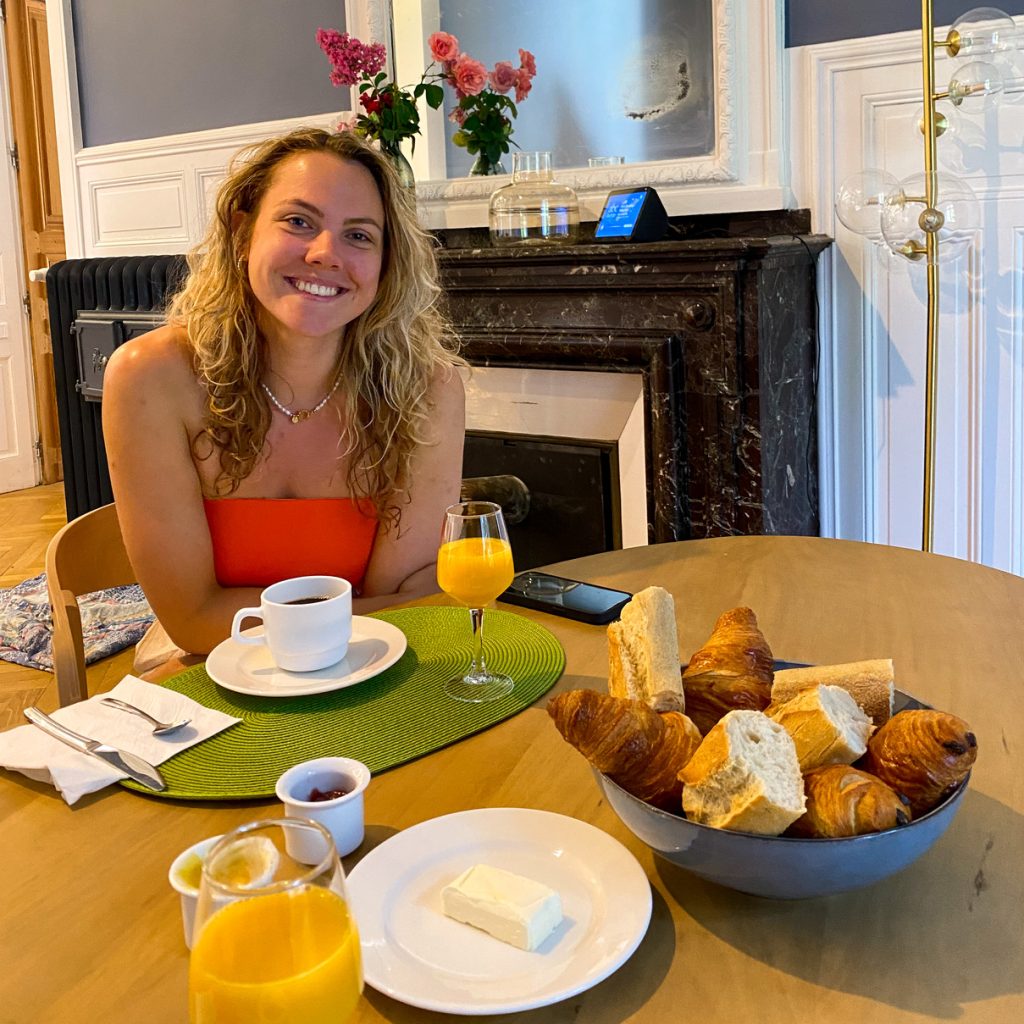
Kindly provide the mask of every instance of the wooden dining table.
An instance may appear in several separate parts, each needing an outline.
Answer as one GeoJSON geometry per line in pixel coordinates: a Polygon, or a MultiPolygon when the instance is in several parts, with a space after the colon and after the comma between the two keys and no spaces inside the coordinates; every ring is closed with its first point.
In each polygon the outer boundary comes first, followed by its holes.
{"type": "MultiPolygon", "coordinates": [[[[752,608],[777,659],[817,664],[892,657],[899,689],[966,719],[978,737],[979,756],[958,815],[933,848],[903,872],[868,888],[824,898],[782,902],[749,896],[701,880],[656,855],[630,832],[607,805],[585,760],[562,740],[544,709],[547,697],[495,727],[372,779],[366,798],[367,839],[345,862],[347,870],[395,832],[444,814],[482,807],[532,807],[582,819],[613,836],[637,858],[651,884],[654,911],[646,934],[625,965],[593,987],[556,1004],[502,1017],[536,1024],[699,1021],[703,1024],[862,1024],[955,1020],[967,1024],[1011,1024],[1024,1015],[1024,579],[956,559],[876,545],[810,538],[735,537],[663,544],[594,555],[552,567],[563,575],[632,591],[657,583],[674,594],[683,660],[705,641],[718,614],[740,604],[752,608]]],[[[6,771],[0,774],[0,1023],[180,1024],[187,1019],[187,956],[176,895],[167,884],[168,865],[184,847],[247,821],[283,813],[273,801],[206,804],[163,800],[112,787],[68,807],[51,788],[6,771]]],[[[553,690],[607,687],[605,628],[506,606],[550,628],[566,650],[566,670],[553,690]]],[[[366,987],[356,1021],[427,1022],[446,1017],[406,1005],[366,987]]],[[[450,603],[441,595],[418,603],[450,603]]]]}

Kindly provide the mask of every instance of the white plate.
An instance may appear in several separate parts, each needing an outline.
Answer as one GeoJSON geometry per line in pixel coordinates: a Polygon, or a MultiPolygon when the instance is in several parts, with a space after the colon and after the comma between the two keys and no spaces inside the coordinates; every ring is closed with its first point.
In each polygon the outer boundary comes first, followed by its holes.
{"type": "Polygon", "coordinates": [[[471,810],[429,820],[393,836],[366,855],[349,875],[348,892],[360,932],[366,982],[382,993],[413,1006],[446,1013],[474,1015],[514,1012],[552,1004],[589,988],[610,975],[630,957],[646,933],[653,901],[647,876],[632,854],[610,835],[580,820],[544,811],[508,808],[471,810]],[[442,913],[441,888],[476,863],[485,863],[537,880],[560,892],[565,920],[535,952],[524,952],[442,913]]]}
{"type": "MultiPolygon", "coordinates": [[[[302,673],[285,671],[275,665],[266,645],[243,645],[229,637],[215,648],[206,661],[206,671],[214,682],[230,690],[248,695],[283,697],[317,694],[351,686],[376,676],[399,660],[407,646],[407,639],[400,629],[384,620],[362,616],[353,616],[351,638],[346,656],[335,664],[316,671],[302,673]]],[[[242,631],[245,636],[259,635],[264,627],[258,626],[242,631]]]]}

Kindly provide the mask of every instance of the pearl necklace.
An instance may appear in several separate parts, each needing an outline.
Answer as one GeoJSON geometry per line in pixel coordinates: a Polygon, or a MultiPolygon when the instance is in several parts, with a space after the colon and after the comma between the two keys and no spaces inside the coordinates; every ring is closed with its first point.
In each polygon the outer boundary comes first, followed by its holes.
{"type": "Polygon", "coordinates": [[[301,423],[322,409],[334,395],[340,385],[340,375],[336,378],[332,387],[319,403],[312,408],[293,411],[289,409],[279,400],[265,383],[261,382],[261,387],[275,407],[290,419],[293,424],[301,423]]]}

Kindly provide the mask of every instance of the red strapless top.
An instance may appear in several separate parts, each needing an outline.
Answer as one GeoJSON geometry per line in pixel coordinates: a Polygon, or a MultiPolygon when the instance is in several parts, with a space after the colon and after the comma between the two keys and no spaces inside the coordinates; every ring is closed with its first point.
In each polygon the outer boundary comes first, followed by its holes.
{"type": "Polygon", "coordinates": [[[216,578],[220,585],[263,587],[287,578],[306,575],[333,575],[347,579],[356,590],[361,588],[376,535],[377,523],[368,504],[349,498],[283,499],[226,498],[204,500],[204,508],[212,540],[216,578]]]}

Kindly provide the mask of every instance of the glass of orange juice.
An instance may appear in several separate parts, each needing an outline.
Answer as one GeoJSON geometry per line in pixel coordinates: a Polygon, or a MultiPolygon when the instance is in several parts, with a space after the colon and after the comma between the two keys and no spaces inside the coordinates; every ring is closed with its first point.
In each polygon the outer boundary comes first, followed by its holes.
{"type": "Polygon", "coordinates": [[[318,824],[298,817],[254,822],[227,834],[214,846],[203,865],[190,964],[189,1003],[191,1024],[255,1024],[272,1021],[276,1024],[343,1024],[350,1019],[359,1000],[363,983],[358,933],[346,899],[343,871],[330,835],[318,824]]]}
{"type": "Polygon", "coordinates": [[[483,654],[483,619],[485,606],[499,596],[511,584],[514,573],[512,553],[501,508],[493,502],[467,501],[453,505],[446,510],[437,562],[437,580],[441,589],[470,610],[473,635],[473,660],[468,672],[449,681],[444,692],[456,699],[474,702],[495,700],[507,695],[513,688],[514,682],[509,676],[487,670],[483,654]]]}

